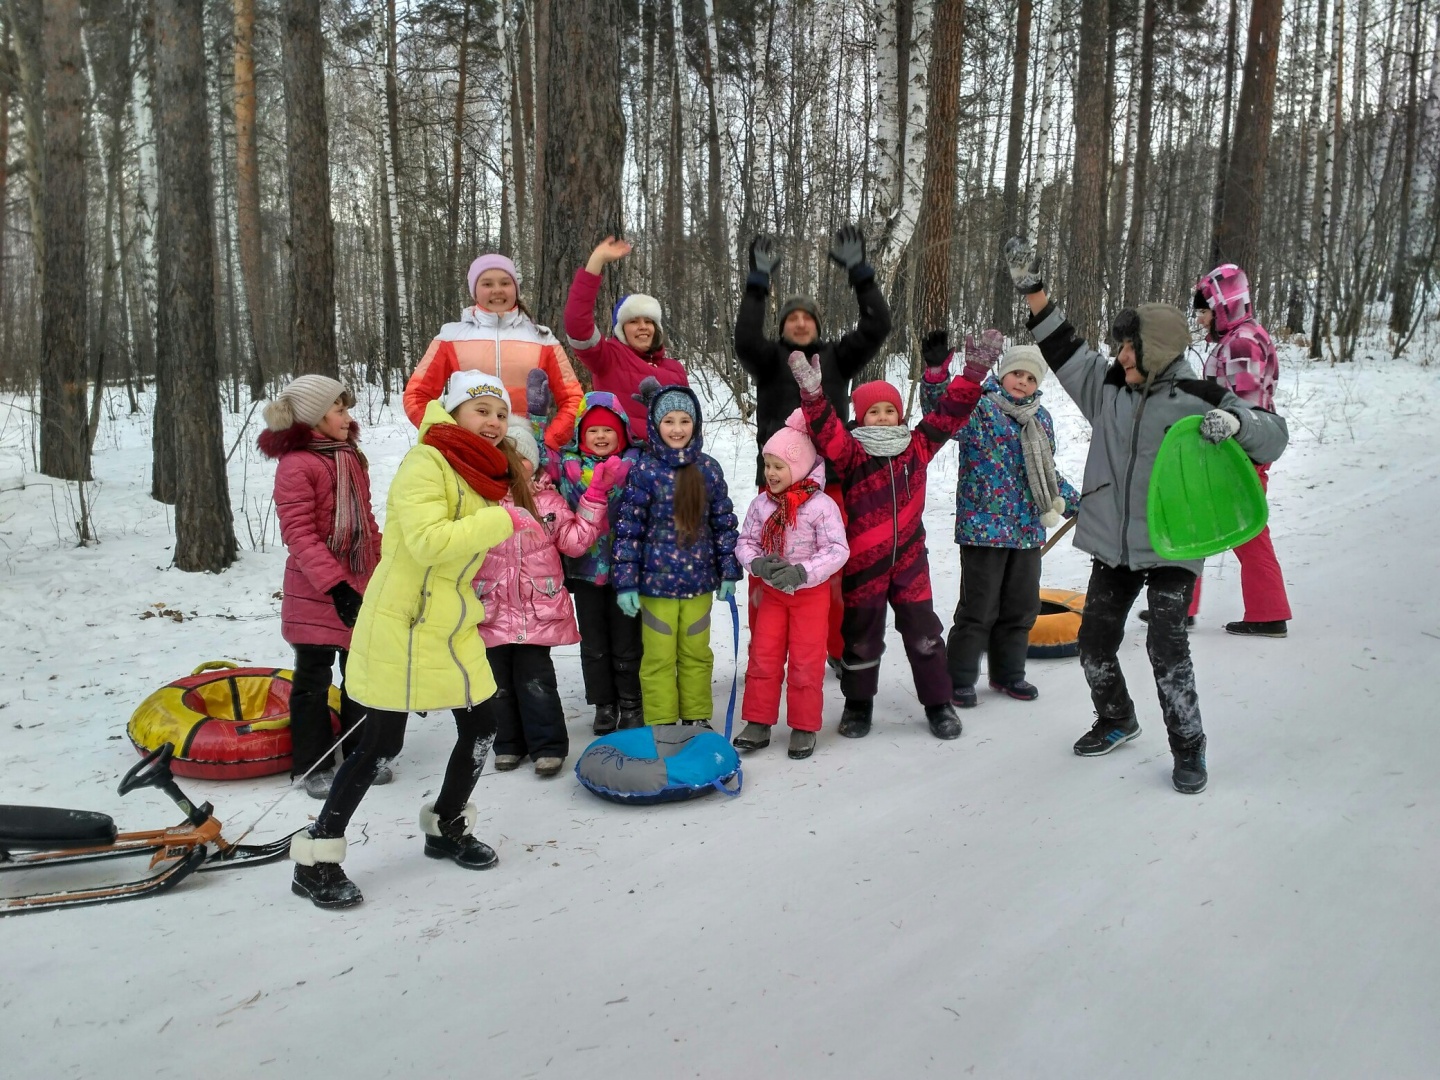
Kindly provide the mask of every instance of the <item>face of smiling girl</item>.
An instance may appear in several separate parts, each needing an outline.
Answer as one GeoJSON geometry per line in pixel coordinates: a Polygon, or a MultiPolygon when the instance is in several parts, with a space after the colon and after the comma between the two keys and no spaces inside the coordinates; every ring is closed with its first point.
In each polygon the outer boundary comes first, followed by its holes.
{"type": "Polygon", "coordinates": [[[509,409],[499,397],[486,395],[468,399],[460,404],[452,413],[458,425],[470,432],[496,445],[505,437],[508,429],[509,409]]]}
{"type": "Polygon", "coordinates": [[[671,449],[680,449],[689,445],[694,435],[694,420],[689,414],[678,410],[671,410],[660,419],[659,427],[662,440],[671,449]]]}

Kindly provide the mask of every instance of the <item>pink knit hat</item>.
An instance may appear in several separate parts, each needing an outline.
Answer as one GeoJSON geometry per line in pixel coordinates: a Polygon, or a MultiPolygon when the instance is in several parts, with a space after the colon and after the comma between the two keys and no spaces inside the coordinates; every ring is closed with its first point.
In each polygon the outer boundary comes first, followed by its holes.
{"type": "Polygon", "coordinates": [[[814,467],[818,456],[809,434],[809,430],[802,410],[797,408],[787,418],[784,425],[767,440],[762,449],[763,454],[777,457],[789,464],[793,483],[805,479],[814,467]]]}
{"type": "Polygon", "coordinates": [[[519,281],[518,274],[513,262],[503,255],[491,253],[479,256],[470,265],[467,277],[469,288],[469,294],[473,301],[475,293],[476,282],[485,271],[497,269],[507,273],[516,284],[518,290],[519,281]]]}
{"type": "Polygon", "coordinates": [[[863,421],[864,414],[875,404],[886,401],[891,403],[903,417],[904,407],[898,388],[884,381],[872,381],[855,388],[852,393],[851,398],[857,420],[863,421]]]}

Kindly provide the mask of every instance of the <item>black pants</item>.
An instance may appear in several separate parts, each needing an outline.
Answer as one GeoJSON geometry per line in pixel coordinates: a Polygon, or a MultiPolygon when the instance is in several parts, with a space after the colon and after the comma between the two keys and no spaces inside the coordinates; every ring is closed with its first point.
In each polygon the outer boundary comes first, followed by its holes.
{"type": "Polygon", "coordinates": [[[555,671],[548,646],[509,644],[488,648],[486,653],[497,687],[495,695],[477,707],[487,713],[495,733],[495,753],[530,757],[534,759],[547,756],[566,757],[569,751],[568,738],[555,671]]]}
{"type": "Polygon", "coordinates": [[[576,579],[567,579],[566,586],[572,595],[581,634],[580,652],[587,702],[594,705],[612,705],[622,702],[639,704],[641,697],[639,673],[642,652],[641,619],[627,616],[619,609],[613,585],[599,585],[576,579]]]}
{"type": "MultiPolygon", "coordinates": [[[[331,838],[343,836],[350,820],[372,783],[381,760],[395,758],[402,749],[408,713],[370,709],[360,727],[360,742],[355,752],[347,756],[338,771],[325,803],[317,817],[316,836],[331,838]]],[[[481,704],[467,709],[453,710],[457,731],[457,739],[449,759],[440,791],[435,801],[435,811],[440,821],[451,820],[462,813],[478,781],[495,736],[494,723],[481,704]]]]}
{"type": "MultiPolygon", "coordinates": [[[[293,674],[290,701],[290,727],[292,746],[291,778],[305,774],[333,746],[336,737],[332,729],[328,697],[337,651],[341,672],[341,732],[349,731],[364,712],[350,700],[343,686],[349,651],[330,646],[294,645],[296,660],[293,674]]],[[[345,740],[341,750],[347,756],[359,746],[360,736],[358,730],[345,740]]]]}
{"type": "Polygon", "coordinates": [[[1148,587],[1149,618],[1146,643],[1161,708],[1172,747],[1192,745],[1203,733],[1185,620],[1196,580],[1195,575],[1179,567],[1161,567],[1146,571],[1108,567],[1096,560],[1092,568],[1078,640],[1082,664],[1096,712],[1102,717],[1121,718],[1134,715],[1134,708],[1118,658],[1126,618],[1142,587],[1148,587]]]}
{"type": "Polygon", "coordinates": [[[962,546],[960,595],[947,643],[948,667],[955,687],[973,687],[978,680],[981,654],[988,653],[990,681],[1009,684],[1024,678],[1030,632],[1040,612],[1039,588],[1041,565],[1040,550],[962,546]]]}

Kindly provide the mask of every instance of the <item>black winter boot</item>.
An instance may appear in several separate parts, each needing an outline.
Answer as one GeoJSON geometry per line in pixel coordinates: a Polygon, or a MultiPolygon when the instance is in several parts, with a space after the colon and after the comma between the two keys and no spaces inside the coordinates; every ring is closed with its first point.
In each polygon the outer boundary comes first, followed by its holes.
{"type": "Polygon", "coordinates": [[[760,724],[755,722],[747,721],[744,728],[732,739],[732,745],[738,750],[758,750],[768,747],[771,740],[771,725],[760,724]]]}
{"type": "Polygon", "coordinates": [[[1039,695],[1038,688],[1023,679],[1015,680],[1011,682],[1003,682],[992,679],[989,684],[991,688],[1005,694],[1014,699],[1024,701],[1032,701],[1037,699],[1039,695]]]}
{"type": "Polygon", "coordinates": [[[291,889],[294,894],[310,898],[315,905],[323,909],[338,909],[356,906],[363,901],[363,896],[358,888],[347,876],[341,866],[346,850],[345,838],[316,838],[309,829],[296,834],[291,839],[290,856],[295,866],[291,889]]]}
{"type": "Polygon", "coordinates": [[[1205,753],[1206,747],[1206,737],[1202,735],[1187,746],[1183,745],[1178,746],[1172,741],[1172,752],[1174,763],[1172,783],[1177,792],[1188,794],[1200,793],[1205,790],[1208,778],[1205,753]]]}
{"type": "Polygon", "coordinates": [[[978,699],[974,685],[967,686],[955,685],[953,689],[952,702],[957,708],[975,708],[978,704],[978,699]]]}
{"type": "Polygon", "coordinates": [[[1258,636],[1274,638],[1285,638],[1288,634],[1287,621],[1282,620],[1261,622],[1253,621],[1239,621],[1227,623],[1225,627],[1226,632],[1234,635],[1245,636],[1258,636]]]}
{"type": "Polygon", "coordinates": [[[962,734],[962,724],[951,703],[926,706],[925,713],[932,734],[942,740],[954,740],[962,734]]]}
{"type": "Polygon", "coordinates": [[[849,738],[862,738],[870,733],[873,713],[873,699],[846,699],[838,729],[838,735],[849,738]]]}
{"type": "Polygon", "coordinates": [[[621,699],[618,704],[618,729],[622,730],[641,727],[644,723],[642,701],[633,699],[621,699]]]}
{"type": "Polygon", "coordinates": [[[470,831],[478,814],[473,803],[467,805],[462,814],[450,820],[440,821],[435,813],[433,801],[423,806],[419,821],[425,836],[425,856],[438,859],[447,858],[464,868],[474,870],[488,870],[496,865],[498,857],[491,847],[475,838],[470,831]]]}
{"type": "Polygon", "coordinates": [[[1133,715],[1132,715],[1121,718],[1097,717],[1089,732],[1080,738],[1074,745],[1074,753],[1079,756],[1099,756],[1107,754],[1120,745],[1137,737],[1142,731],[1133,715]]]}
{"type": "Polygon", "coordinates": [[[614,703],[596,706],[592,730],[594,735],[598,736],[607,734],[617,730],[619,720],[617,707],[614,703]]]}

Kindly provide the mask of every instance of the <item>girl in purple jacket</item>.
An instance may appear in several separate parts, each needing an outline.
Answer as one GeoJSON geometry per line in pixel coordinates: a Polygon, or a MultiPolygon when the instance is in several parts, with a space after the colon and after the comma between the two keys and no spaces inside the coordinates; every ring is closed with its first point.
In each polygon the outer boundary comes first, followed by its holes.
{"type": "Polygon", "coordinates": [[[768,746],[778,714],[788,655],[787,722],[791,729],[788,753],[791,759],[809,758],[822,724],[822,687],[827,651],[829,580],[850,557],[844,523],[838,505],[824,493],[825,466],[811,441],[803,412],[797,408],[762,448],[766,489],[752,501],[736,546],[736,557],[760,584],[752,623],[747,675],[741,715],[747,724],[733,741],[738,749],[755,750],[768,746]]]}
{"type": "MultiPolygon", "coordinates": [[[[306,791],[316,799],[327,796],[336,769],[320,762],[334,742],[329,704],[332,670],[338,653],[343,683],[352,629],[360,610],[362,595],[379,558],[381,535],[372,512],[367,461],[358,448],[359,427],[348,411],[356,399],[341,382],[317,374],[295,378],[263,411],[267,428],[259,437],[259,449],[268,457],[278,460],[274,486],[274,501],[283,541],[288,551],[283,583],[282,634],[296,654],[290,701],[292,777],[306,774],[306,791]]],[[[360,716],[341,686],[342,731],[351,729],[360,716]]],[[[388,783],[392,772],[383,763],[374,783],[388,783]]]]}

